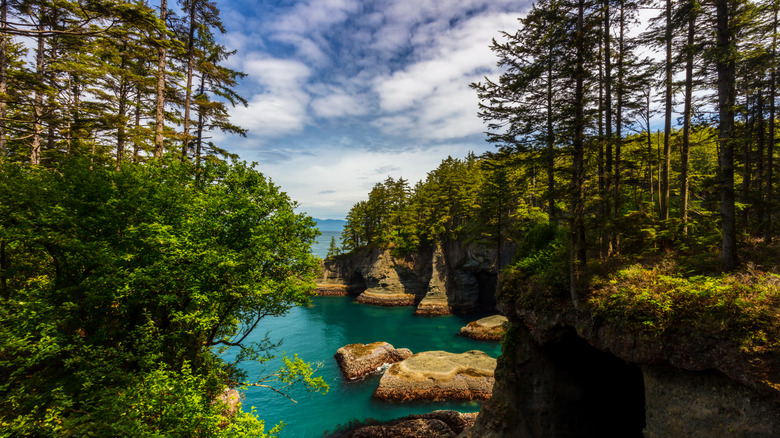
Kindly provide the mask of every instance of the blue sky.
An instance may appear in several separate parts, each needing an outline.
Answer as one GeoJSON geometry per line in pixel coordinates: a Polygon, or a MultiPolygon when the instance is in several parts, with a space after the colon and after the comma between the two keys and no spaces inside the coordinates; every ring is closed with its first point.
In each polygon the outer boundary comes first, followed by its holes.
{"type": "Polygon", "coordinates": [[[469,83],[497,75],[496,58],[488,46],[501,30],[514,31],[517,27],[517,19],[531,3],[514,0],[217,0],[227,32],[221,42],[238,53],[228,61],[229,66],[249,74],[238,88],[250,105],[232,110],[233,121],[249,130],[248,138],[215,136],[215,141],[249,161],[258,161],[258,167],[301,204],[301,210],[320,218],[343,218],[354,203],[365,198],[372,185],[388,177],[403,177],[414,183],[448,156],[463,157],[470,151],[479,153],[492,148],[484,141],[484,125],[477,115],[477,99],[469,83]]]}

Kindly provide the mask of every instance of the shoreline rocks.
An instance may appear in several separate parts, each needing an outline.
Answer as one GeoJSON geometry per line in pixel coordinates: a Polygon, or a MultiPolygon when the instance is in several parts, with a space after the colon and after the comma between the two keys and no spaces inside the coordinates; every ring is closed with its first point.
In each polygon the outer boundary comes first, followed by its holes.
{"type": "Polygon", "coordinates": [[[390,344],[386,342],[376,342],[369,344],[352,344],[339,348],[334,356],[345,378],[350,380],[354,380],[375,372],[384,365],[399,362],[412,356],[412,352],[408,349],[404,348],[396,349],[390,344]]]}
{"type": "Polygon", "coordinates": [[[341,284],[316,284],[315,295],[324,296],[345,296],[350,295],[348,286],[341,284]]]}
{"type": "Polygon", "coordinates": [[[463,327],[457,335],[477,340],[501,341],[506,332],[508,323],[508,319],[502,315],[495,315],[483,318],[476,321],[469,322],[467,326],[463,327]]]}
{"type": "Polygon", "coordinates": [[[472,427],[477,417],[477,413],[461,413],[449,410],[439,410],[427,414],[413,415],[383,422],[374,423],[370,421],[366,423],[359,424],[346,430],[327,435],[328,438],[381,438],[385,437],[400,438],[454,438],[464,431],[472,427]]]}
{"type": "Polygon", "coordinates": [[[442,351],[432,351],[419,353],[407,359],[392,365],[383,375],[374,396],[380,399],[392,400],[486,400],[490,398],[494,382],[494,373],[497,361],[482,351],[474,350],[459,354],[442,351]]]}

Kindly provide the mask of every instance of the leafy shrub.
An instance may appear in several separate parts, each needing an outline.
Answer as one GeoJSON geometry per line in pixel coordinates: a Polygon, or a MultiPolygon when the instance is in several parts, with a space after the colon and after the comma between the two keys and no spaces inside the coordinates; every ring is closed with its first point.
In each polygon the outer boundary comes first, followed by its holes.
{"type": "Polygon", "coordinates": [[[593,316],[651,336],[705,334],[709,336],[726,336],[737,342],[744,350],[780,349],[780,277],[770,273],[751,272],[730,275],[685,277],[670,274],[661,269],[649,269],[634,265],[618,272],[614,279],[599,285],[590,300],[593,316]]]}

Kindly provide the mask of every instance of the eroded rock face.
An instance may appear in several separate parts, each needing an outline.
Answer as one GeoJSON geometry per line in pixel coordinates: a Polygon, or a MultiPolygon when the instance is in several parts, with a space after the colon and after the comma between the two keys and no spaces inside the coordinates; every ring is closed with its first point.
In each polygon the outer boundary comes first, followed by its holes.
{"type": "MultiPolygon", "coordinates": [[[[363,248],[350,254],[323,261],[321,275],[317,282],[317,293],[324,295],[334,295],[345,294],[358,296],[357,301],[364,303],[391,306],[415,305],[417,315],[438,315],[454,313],[465,313],[495,309],[495,297],[498,251],[475,244],[462,244],[457,242],[445,241],[432,248],[422,248],[419,253],[401,257],[393,255],[393,251],[374,248],[363,248]]],[[[505,266],[511,259],[513,247],[502,248],[500,265],[505,266]]]]}
{"type": "Polygon", "coordinates": [[[488,317],[482,318],[476,321],[472,321],[466,326],[462,328],[458,334],[461,336],[479,340],[486,340],[497,341],[501,340],[506,332],[506,328],[509,320],[503,315],[494,315],[488,317]]]}
{"type": "Polygon", "coordinates": [[[419,353],[403,361],[393,364],[384,374],[374,395],[381,399],[406,400],[426,399],[435,400],[485,400],[490,398],[494,382],[495,360],[482,351],[473,350],[465,353],[458,354],[441,351],[432,351],[419,353]]]}
{"type": "Polygon", "coordinates": [[[430,259],[430,254],[424,251],[420,253],[403,257],[395,257],[390,250],[370,249],[365,248],[348,255],[343,255],[322,262],[320,277],[317,281],[317,293],[324,295],[333,295],[342,290],[348,295],[357,295],[356,301],[363,303],[390,306],[410,306],[420,301],[425,293],[426,286],[430,278],[430,266],[420,261],[430,259]]]}
{"type": "Polygon", "coordinates": [[[518,307],[506,309],[511,325],[496,371],[496,382],[492,398],[485,403],[476,424],[464,437],[546,437],[595,436],[660,438],[720,436],[751,437],[780,436],[780,377],[777,354],[766,353],[752,356],[742,352],[726,338],[683,336],[658,339],[627,332],[594,321],[588,313],[564,307],[557,312],[537,313],[518,307]]]}
{"type": "Polygon", "coordinates": [[[407,348],[396,349],[390,344],[386,342],[376,342],[369,344],[352,344],[339,348],[334,356],[345,378],[353,380],[378,371],[379,368],[386,364],[392,364],[408,358],[412,356],[412,352],[407,348]]]}
{"type": "Polygon", "coordinates": [[[701,372],[693,372],[662,366],[643,366],[646,401],[647,422],[644,434],[646,438],[684,437],[689,438],[728,437],[780,437],[780,411],[777,400],[768,399],[729,379],[719,373],[711,371],[701,372]]]}
{"type": "Polygon", "coordinates": [[[452,313],[449,304],[449,299],[447,295],[448,285],[451,281],[449,278],[449,271],[441,245],[438,245],[432,256],[432,273],[425,296],[418,304],[415,314],[428,316],[439,315],[446,315],[452,313]]]}

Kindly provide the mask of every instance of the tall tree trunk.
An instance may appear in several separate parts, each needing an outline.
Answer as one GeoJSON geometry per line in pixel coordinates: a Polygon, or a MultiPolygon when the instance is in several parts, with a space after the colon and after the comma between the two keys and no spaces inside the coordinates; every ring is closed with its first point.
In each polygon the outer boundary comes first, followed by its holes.
{"type": "Polygon", "coordinates": [[[192,96],[192,84],[194,56],[194,43],[196,7],[196,0],[189,0],[190,6],[188,45],[187,60],[187,70],[186,74],[187,84],[185,90],[184,119],[183,124],[183,140],[181,156],[182,161],[186,160],[189,147],[190,111],[192,96]]]}
{"type": "Polygon", "coordinates": [[[553,74],[552,70],[553,68],[551,56],[552,49],[550,49],[550,56],[547,67],[547,84],[546,101],[547,105],[546,109],[547,113],[546,122],[547,158],[548,196],[548,216],[550,221],[555,221],[556,214],[555,207],[555,181],[554,177],[555,155],[554,142],[555,144],[555,136],[553,128],[553,74]]]}
{"type": "Polygon", "coordinates": [[[650,198],[651,217],[654,216],[655,206],[655,202],[653,174],[654,172],[653,161],[652,138],[650,121],[651,119],[651,89],[649,85],[645,96],[646,98],[645,114],[646,120],[647,158],[647,162],[648,182],[650,198]]]}
{"type": "MultiPolygon", "coordinates": [[[[607,218],[607,197],[606,186],[605,163],[604,124],[604,51],[603,46],[604,42],[604,38],[600,37],[598,40],[598,87],[599,91],[598,98],[598,119],[597,123],[598,127],[598,144],[599,146],[597,160],[598,182],[600,211],[602,218],[607,218]]],[[[607,246],[606,242],[608,238],[605,225],[599,228],[599,256],[601,260],[605,259],[608,255],[607,246]]],[[[600,20],[602,35],[604,32],[604,18],[600,20]]],[[[603,7],[601,13],[604,13],[603,7]]]]}
{"type": "Polygon", "coordinates": [[[666,20],[665,40],[666,48],[665,71],[665,104],[663,164],[662,170],[661,181],[660,201],[661,207],[661,220],[669,220],[669,209],[670,187],[669,181],[671,154],[670,143],[672,127],[672,23],[672,4],[671,0],[666,0],[666,10],[665,14],[666,20]]]}
{"type": "Polygon", "coordinates": [[[584,221],[584,202],[585,198],[584,185],[584,126],[585,122],[584,113],[584,78],[585,74],[584,65],[585,40],[584,35],[584,0],[578,0],[578,14],[576,38],[576,61],[574,105],[575,113],[574,125],[572,173],[572,210],[570,242],[571,246],[570,261],[570,292],[573,305],[575,309],[580,309],[577,287],[580,269],[587,261],[586,257],[584,221]]]}
{"type": "Polygon", "coordinates": [[[687,40],[685,50],[685,58],[686,62],[685,71],[683,125],[681,153],[680,196],[680,214],[683,224],[683,231],[686,236],[688,231],[689,177],[690,139],[692,112],[692,104],[694,47],[695,27],[696,15],[694,9],[695,0],[690,0],[692,5],[688,18],[687,40]]]}
{"type": "MultiPolygon", "coordinates": [[[[617,84],[616,133],[614,169],[614,199],[613,222],[617,225],[617,221],[620,216],[621,200],[621,151],[622,145],[623,101],[625,92],[624,75],[625,26],[625,11],[624,7],[625,0],[620,0],[619,35],[618,45],[619,49],[617,64],[618,72],[617,84]]],[[[613,238],[613,250],[616,255],[620,250],[620,234],[616,231],[613,238]]]]}
{"type": "Polygon", "coordinates": [[[9,36],[6,30],[7,26],[7,9],[8,7],[7,0],[0,0],[0,157],[5,157],[7,153],[7,132],[6,128],[7,108],[7,67],[8,61],[7,48],[9,36]]]}
{"type": "MultiPolygon", "coordinates": [[[[202,105],[199,105],[198,110],[197,134],[196,139],[196,166],[200,166],[202,151],[202,135],[204,127],[204,109],[202,105]]],[[[201,74],[201,79],[199,92],[199,96],[204,96],[205,88],[205,74],[201,74]]]]}
{"type": "Polygon", "coordinates": [[[767,242],[772,240],[774,231],[772,227],[773,219],[773,178],[774,180],[773,169],[774,148],[775,142],[775,110],[776,88],[777,42],[778,8],[775,2],[773,18],[773,32],[771,54],[772,52],[772,60],[770,78],[769,113],[769,129],[767,143],[767,157],[766,164],[767,170],[765,204],[766,205],[764,222],[767,224],[764,237],[767,242]]]}
{"type": "MultiPolygon", "coordinates": [[[[764,121],[763,82],[758,88],[755,121],[757,135],[756,144],[756,189],[755,191],[756,195],[751,197],[755,200],[756,210],[756,219],[758,223],[758,235],[763,236],[765,232],[764,214],[765,206],[763,198],[765,179],[765,172],[763,160],[765,145],[765,131],[766,129],[764,121]]],[[[762,77],[764,76],[764,72],[762,72],[762,77]]]]}
{"type": "Polygon", "coordinates": [[[718,124],[720,151],[719,162],[720,184],[722,245],[721,266],[724,271],[731,271],[737,267],[737,254],[734,177],[734,144],[733,133],[734,127],[735,79],[736,73],[734,36],[730,27],[730,0],[715,0],[716,13],[717,53],[716,70],[717,74],[719,123],[718,124]]]}
{"type": "Polygon", "coordinates": [[[116,167],[117,171],[121,168],[124,152],[126,140],[126,111],[127,89],[126,80],[122,79],[120,83],[120,88],[118,110],[118,115],[119,123],[117,131],[116,167]]]}
{"type": "MultiPolygon", "coordinates": [[[[744,145],[743,154],[742,203],[748,203],[751,198],[752,184],[752,145],[754,130],[755,115],[751,116],[751,111],[754,111],[751,105],[751,100],[749,96],[749,91],[746,90],[743,128],[744,132],[741,137],[743,137],[740,143],[744,145]]],[[[742,213],[743,223],[748,224],[751,218],[751,209],[742,209],[742,213]]]]}
{"type": "MultiPolygon", "coordinates": [[[[37,35],[36,63],[36,89],[34,93],[33,112],[33,126],[32,141],[30,157],[30,164],[35,165],[40,164],[41,156],[43,101],[43,93],[41,89],[44,85],[44,69],[45,43],[43,35],[37,35]]],[[[44,22],[45,18],[45,11],[41,9],[40,14],[38,31],[43,31],[45,26],[44,22]]]]}
{"type": "Polygon", "coordinates": [[[139,158],[141,142],[140,138],[141,120],[141,107],[142,105],[140,84],[136,87],[136,91],[134,107],[134,126],[135,134],[133,152],[133,163],[139,163],[139,158]]]}
{"type": "MultiPolygon", "coordinates": [[[[605,191],[603,197],[605,203],[602,220],[609,223],[611,189],[613,182],[613,137],[612,102],[611,47],[610,0],[604,0],[604,55],[605,75],[604,79],[605,93],[605,119],[606,149],[605,156],[606,160],[605,165],[605,191]]],[[[614,232],[613,228],[614,224],[610,224],[607,228],[606,238],[603,243],[605,246],[601,251],[607,256],[611,256],[613,251],[612,242],[614,232]]]]}
{"type": "MultiPolygon", "coordinates": [[[[155,127],[155,136],[154,143],[155,145],[154,154],[155,159],[161,157],[164,149],[164,139],[163,134],[164,128],[165,94],[165,72],[167,56],[167,48],[163,45],[158,48],[158,66],[157,73],[156,96],[155,127]]],[[[161,0],[160,11],[160,18],[165,29],[167,29],[167,0],[161,0]]],[[[164,32],[161,38],[164,44],[167,38],[164,32]]]]}

